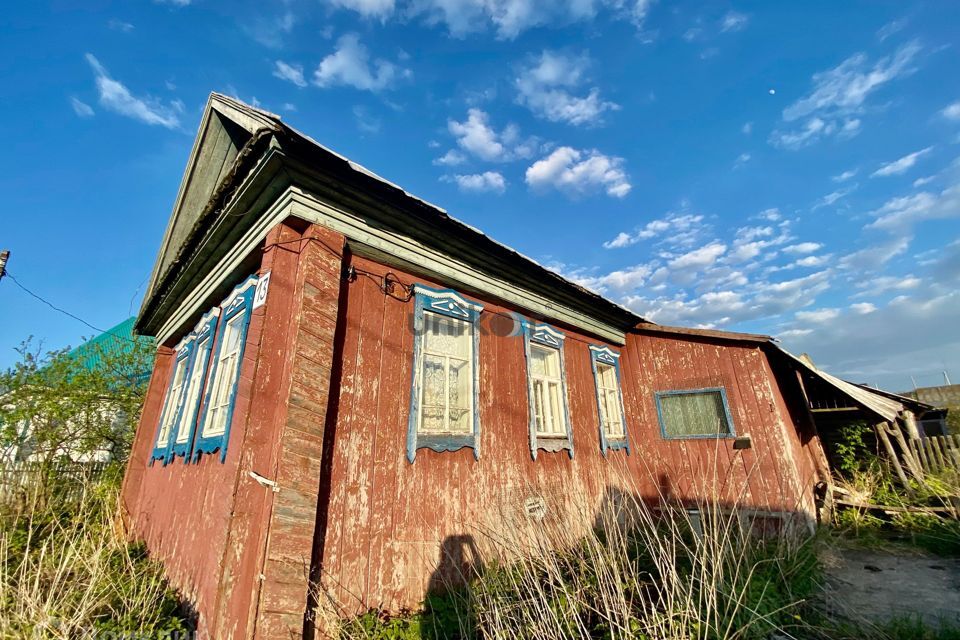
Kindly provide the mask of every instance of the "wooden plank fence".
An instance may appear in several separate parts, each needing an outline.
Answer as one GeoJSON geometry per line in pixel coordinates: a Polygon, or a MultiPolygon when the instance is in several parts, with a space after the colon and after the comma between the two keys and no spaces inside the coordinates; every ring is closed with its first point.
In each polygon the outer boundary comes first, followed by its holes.
{"type": "Polygon", "coordinates": [[[916,457],[926,473],[937,473],[947,470],[960,471],[960,435],[945,435],[943,436],[932,436],[911,440],[910,445],[916,457]]]}
{"type": "Polygon", "coordinates": [[[108,462],[77,462],[69,460],[59,460],[45,465],[32,461],[0,462],[0,505],[21,499],[42,488],[55,492],[58,498],[66,500],[79,499],[89,484],[99,479],[107,466],[108,462]]]}

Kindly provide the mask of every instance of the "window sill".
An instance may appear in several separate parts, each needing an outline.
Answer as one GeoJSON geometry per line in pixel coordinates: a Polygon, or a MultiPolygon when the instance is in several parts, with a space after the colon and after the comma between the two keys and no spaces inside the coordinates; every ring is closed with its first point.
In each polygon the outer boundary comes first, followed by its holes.
{"type": "MultiPolygon", "coordinates": [[[[467,434],[437,433],[416,433],[416,450],[423,448],[427,448],[437,452],[454,451],[468,447],[474,449],[474,457],[478,459],[479,453],[475,434],[471,433],[467,434]]],[[[415,452],[408,452],[408,459],[412,463],[415,457],[415,452]]]]}

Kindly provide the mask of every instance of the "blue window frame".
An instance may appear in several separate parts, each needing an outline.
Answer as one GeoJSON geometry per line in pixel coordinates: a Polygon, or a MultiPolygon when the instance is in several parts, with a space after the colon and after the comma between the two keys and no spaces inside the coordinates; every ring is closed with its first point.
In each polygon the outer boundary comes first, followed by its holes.
{"type": "Polygon", "coordinates": [[[173,434],[171,460],[179,456],[183,457],[185,463],[189,461],[197,421],[210,362],[210,355],[212,350],[220,309],[215,308],[203,316],[194,330],[191,345],[191,354],[187,374],[182,409],[173,434]]]}
{"type": "Polygon", "coordinates": [[[621,387],[620,354],[605,346],[592,345],[589,347],[595,383],[598,412],[600,444],[602,453],[606,456],[609,450],[625,449],[629,455],[630,448],[621,387]]]}
{"type": "Polygon", "coordinates": [[[479,460],[479,334],[477,325],[483,306],[468,300],[454,291],[434,289],[416,284],[414,315],[414,357],[408,430],[407,459],[413,464],[418,448],[429,448],[435,451],[452,451],[467,447],[473,448],[475,458],[479,460]]]}
{"type": "Polygon", "coordinates": [[[205,390],[202,414],[197,426],[192,455],[193,460],[198,460],[203,453],[211,454],[219,450],[221,462],[225,460],[243,356],[257,278],[252,276],[237,286],[221,307],[219,326],[205,390]]]}
{"type": "Polygon", "coordinates": [[[172,445],[173,435],[177,427],[182,408],[194,336],[190,334],[182,339],[175,349],[174,363],[162,409],[154,448],[151,455],[150,462],[160,460],[165,465],[172,461],[172,445]]]}
{"type": "Polygon", "coordinates": [[[527,373],[529,408],[529,433],[531,456],[536,459],[538,450],[555,451],[566,450],[573,459],[573,444],[572,427],[569,416],[564,353],[564,334],[547,325],[524,322],[524,348],[527,366],[527,373]]]}
{"type": "Polygon", "coordinates": [[[658,418],[663,439],[712,438],[735,438],[736,433],[725,390],[721,387],[698,389],[662,391],[655,394],[658,418]]]}

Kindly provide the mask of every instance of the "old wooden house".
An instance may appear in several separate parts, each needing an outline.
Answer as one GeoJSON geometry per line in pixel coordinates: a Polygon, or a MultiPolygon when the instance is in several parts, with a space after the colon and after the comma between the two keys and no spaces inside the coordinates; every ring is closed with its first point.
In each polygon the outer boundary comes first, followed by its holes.
{"type": "Polygon", "coordinates": [[[127,522],[197,612],[201,633],[216,638],[285,638],[311,634],[311,593],[323,592],[346,613],[373,607],[395,609],[421,602],[446,540],[463,540],[493,509],[564,510],[564,504],[597,505],[614,489],[684,501],[703,497],[723,474],[726,498],[772,516],[815,518],[814,485],[828,473],[795,364],[765,336],[659,326],[551,271],[290,128],[275,116],[214,93],[209,100],[135,327],[158,341],[155,367],[122,492],[127,522]]]}

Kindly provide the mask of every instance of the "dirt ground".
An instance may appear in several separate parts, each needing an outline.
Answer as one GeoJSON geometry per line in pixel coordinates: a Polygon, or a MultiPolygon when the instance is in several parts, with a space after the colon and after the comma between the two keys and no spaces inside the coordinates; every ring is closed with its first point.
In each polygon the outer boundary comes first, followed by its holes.
{"type": "Polygon", "coordinates": [[[853,621],[861,620],[879,622],[895,617],[920,615],[930,626],[936,626],[941,620],[960,624],[960,560],[908,553],[853,549],[836,549],[826,558],[828,587],[826,605],[828,609],[853,621]]]}

